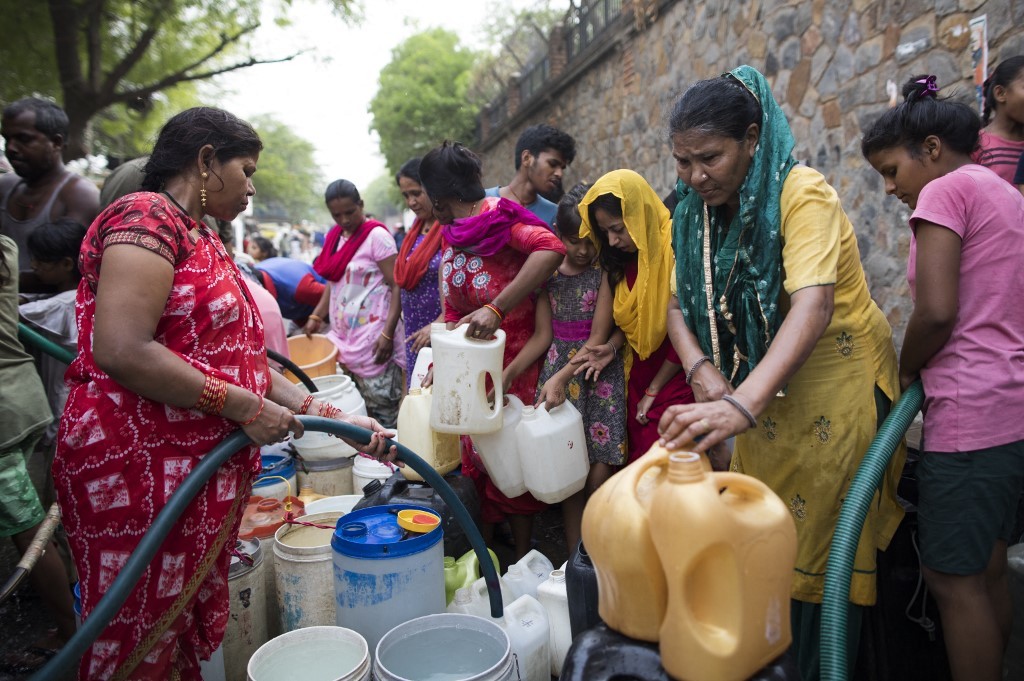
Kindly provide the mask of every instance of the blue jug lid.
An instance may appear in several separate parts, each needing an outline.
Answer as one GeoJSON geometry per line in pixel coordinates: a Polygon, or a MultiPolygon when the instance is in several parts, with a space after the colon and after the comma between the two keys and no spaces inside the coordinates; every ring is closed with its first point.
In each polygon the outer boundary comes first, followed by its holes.
{"type": "Polygon", "coordinates": [[[386,559],[412,555],[430,548],[442,540],[443,534],[441,525],[427,533],[419,534],[405,530],[398,525],[398,512],[407,509],[415,510],[437,515],[435,511],[427,507],[408,504],[392,504],[368,507],[350,512],[339,518],[331,543],[334,551],[349,557],[369,559],[386,559]]]}
{"type": "Polygon", "coordinates": [[[264,479],[270,476],[280,476],[285,478],[289,478],[295,473],[294,460],[289,456],[263,454],[261,457],[262,471],[253,484],[254,488],[280,483],[278,479],[264,479]]]}

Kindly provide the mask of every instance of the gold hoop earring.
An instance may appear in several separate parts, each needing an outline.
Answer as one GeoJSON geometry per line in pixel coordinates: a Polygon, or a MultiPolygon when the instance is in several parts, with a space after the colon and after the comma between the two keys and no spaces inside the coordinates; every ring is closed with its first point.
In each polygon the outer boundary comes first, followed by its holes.
{"type": "Polygon", "coordinates": [[[200,191],[201,205],[204,210],[205,210],[207,203],[207,191],[205,188],[205,181],[208,177],[208,173],[204,171],[201,175],[202,182],[200,191]]]}

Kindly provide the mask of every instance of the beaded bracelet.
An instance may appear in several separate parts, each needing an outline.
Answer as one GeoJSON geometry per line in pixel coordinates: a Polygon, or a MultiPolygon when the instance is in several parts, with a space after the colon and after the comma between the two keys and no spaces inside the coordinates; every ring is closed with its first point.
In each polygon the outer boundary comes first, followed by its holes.
{"type": "Polygon", "coordinates": [[[706,362],[711,361],[710,357],[705,355],[698,359],[691,367],[687,372],[685,378],[685,382],[689,385],[691,383],[693,376],[698,369],[706,362]]]}
{"type": "Polygon", "coordinates": [[[488,303],[482,306],[490,310],[498,317],[500,322],[503,322],[505,317],[504,313],[495,305],[492,303],[488,303]]]}
{"type": "Polygon", "coordinates": [[[722,399],[737,409],[746,419],[751,428],[757,428],[757,423],[756,419],[750,411],[736,399],[731,395],[722,395],[722,399]]]}
{"type": "Polygon", "coordinates": [[[259,407],[256,413],[249,419],[240,423],[241,426],[246,426],[250,425],[256,421],[259,417],[264,409],[265,403],[264,397],[262,395],[258,395],[260,402],[259,407]]]}

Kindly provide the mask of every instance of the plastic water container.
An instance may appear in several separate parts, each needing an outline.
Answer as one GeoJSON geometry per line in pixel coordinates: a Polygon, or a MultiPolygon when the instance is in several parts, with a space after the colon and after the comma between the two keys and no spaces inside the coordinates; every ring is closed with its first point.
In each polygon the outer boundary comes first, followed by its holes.
{"type": "Polygon", "coordinates": [[[258,540],[238,540],[230,564],[228,578],[229,602],[229,617],[221,649],[226,681],[245,681],[247,663],[254,653],[268,641],[267,622],[265,567],[266,560],[258,540]]]}
{"type": "Polygon", "coordinates": [[[790,595],[797,545],[795,522],[786,504],[759,479],[736,473],[707,473],[697,453],[684,452],[670,455],[666,481],[654,491],[650,509],[650,533],[667,578],[668,594],[666,614],[659,633],[662,664],[672,676],[680,678],[714,678],[726,681],[743,681],[786,651],[791,642],[790,619],[790,595]]]}
{"type": "Polygon", "coordinates": [[[505,582],[508,587],[517,597],[521,595],[530,595],[536,598],[539,585],[546,581],[554,568],[550,560],[536,549],[532,549],[521,559],[516,563],[509,566],[504,577],[505,582]]]}
{"type": "Polygon", "coordinates": [[[349,626],[363,635],[372,648],[395,626],[412,618],[444,612],[445,606],[442,541],[442,531],[439,526],[427,533],[417,535],[398,527],[397,512],[406,508],[430,512],[429,508],[404,504],[359,509],[350,513],[338,525],[331,540],[334,568],[334,584],[338,626],[349,626]]]}
{"type": "Polygon", "coordinates": [[[378,681],[407,681],[411,679],[434,679],[450,681],[510,681],[517,678],[516,667],[508,634],[494,622],[468,615],[445,613],[416,618],[395,627],[384,635],[375,649],[374,678],[378,681]]]}
{"type": "Polygon", "coordinates": [[[277,590],[273,556],[274,534],[283,524],[288,514],[300,515],[304,514],[304,504],[295,497],[289,497],[283,501],[276,499],[267,499],[257,496],[251,496],[245,507],[239,529],[238,538],[242,540],[258,540],[264,560],[264,584],[266,596],[267,624],[267,634],[269,639],[281,634],[281,623],[276,594],[277,590]]]}
{"type": "Polygon", "coordinates": [[[267,498],[272,498],[281,500],[290,495],[297,495],[298,489],[296,473],[293,459],[287,456],[267,454],[261,454],[262,470],[252,485],[252,494],[267,498]]]}
{"type": "Polygon", "coordinates": [[[412,370],[409,389],[420,388],[432,362],[432,350],[429,345],[420,349],[418,353],[412,370]]]}
{"type": "Polygon", "coordinates": [[[345,457],[323,460],[306,460],[304,457],[296,462],[296,474],[300,489],[308,487],[314,492],[328,497],[353,494],[353,458],[345,457]]]}
{"type": "MultiPolygon", "coordinates": [[[[287,338],[290,359],[309,377],[314,377],[337,373],[337,347],[325,334],[314,334],[310,337],[301,334],[287,338]]],[[[295,383],[299,382],[299,378],[286,369],[285,376],[295,383]]]]}
{"type": "Polygon", "coordinates": [[[362,497],[361,495],[351,494],[328,497],[311,502],[306,507],[306,513],[310,514],[337,511],[343,515],[351,511],[362,497]]]}
{"type": "MultiPolygon", "coordinates": [[[[631,639],[601,623],[575,637],[566,656],[559,681],[674,681],[661,665],[661,658],[657,644],[631,639]]],[[[747,681],[799,681],[800,677],[793,652],[788,652],[747,679],[747,681]]],[[[718,677],[709,675],[696,677],[698,679],[713,679],[718,677]]]]}
{"type": "Polygon", "coordinates": [[[549,578],[538,587],[538,600],[545,609],[549,624],[549,643],[551,667],[551,674],[556,677],[560,675],[562,667],[572,641],[567,596],[567,591],[564,571],[559,569],[551,572],[549,578]]]}
{"type": "MultiPolygon", "coordinates": [[[[364,401],[350,377],[344,374],[335,374],[312,379],[320,390],[312,394],[317,398],[334,406],[348,414],[367,415],[364,401]]],[[[332,459],[355,456],[356,450],[339,438],[324,432],[308,431],[300,438],[292,438],[292,444],[306,461],[332,459]]]]}
{"type": "Polygon", "coordinates": [[[519,457],[527,490],[539,501],[551,504],[560,502],[583,489],[586,483],[590,465],[582,417],[571,402],[567,401],[552,409],[535,409],[531,406],[524,406],[521,420],[516,429],[519,457]]]}
{"type": "Polygon", "coordinates": [[[376,460],[366,456],[359,455],[355,457],[352,469],[352,484],[354,492],[363,490],[370,482],[375,480],[383,482],[388,479],[394,474],[396,467],[376,460]]]}
{"type": "Polygon", "coordinates": [[[518,661],[520,677],[524,681],[550,681],[549,625],[546,611],[537,599],[525,594],[504,608],[503,619],[490,619],[503,628],[509,636],[513,653],[518,661]]]}
{"type": "Polygon", "coordinates": [[[573,639],[600,623],[598,585],[594,566],[581,540],[562,569],[565,570],[571,634],[573,639]]]}
{"type": "MultiPolygon", "coordinates": [[[[472,549],[465,532],[447,504],[437,491],[424,482],[409,481],[400,473],[395,473],[384,481],[372,481],[363,490],[364,496],[355,506],[356,510],[373,506],[401,503],[429,507],[443,520],[441,524],[444,534],[444,555],[461,556],[472,549]]],[[[451,472],[443,478],[467,510],[471,518],[479,518],[480,504],[475,486],[471,479],[456,472],[451,472]]]]}
{"type": "Polygon", "coordinates": [[[611,477],[592,494],[585,507],[582,524],[582,540],[596,569],[600,617],[611,628],[630,638],[657,643],[668,597],[666,578],[652,539],[649,526],[650,503],[654,490],[665,481],[669,451],[656,445],[644,455],[611,477]]]}
{"type": "MultiPolygon", "coordinates": [[[[397,419],[398,432],[402,435],[396,439],[422,458],[442,476],[458,467],[461,462],[461,452],[460,437],[455,434],[434,431],[430,426],[430,415],[432,398],[431,389],[412,388],[402,401],[397,419]]],[[[422,481],[422,477],[408,465],[400,469],[404,477],[411,480],[422,481]]]]}
{"type": "MultiPolygon", "coordinates": [[[[456,591],[461,588],[469,588],[481,575],[480,565],[475,551],[470,551],[457,559],[453,557],[445,556],[444,564],[446,603],[450,604],[453,600],[456,591]]],[[[487,549],[496,571],[500,570],[498,558],[491,550],[487,549]]]]}
{"type": "Polygon", "coordinates": [[[259,648],[249,661],[247,671],[249,681],[292,681],[297,678],[313,681],[370,681],[372,668],[370,651],[366,641],[356,631],[334,626],[316,626],[292,631],[273,639],[259,648]]]}
{"type": "Polygon", "coordinates": [[[274,551],[276,594],[283,632],[313,626],[330,626],[336,623],[331,543],[335,525],[341,516],[338,511],[301,516],[300,521],[321,526],[285,524],[275,533],[274,551]]]}
{"type": "Polygon", "coordinates": [[[498,328],[493,339],[476,340],[465,337],[467,326],[460,326],[448,332],[444,323],[431,324],[431,342],[433,358],[433,398],[431,408],[431,427],[438,432],[461,434],[491,433],[502,426],[502,409],[490,406],[487,396],[487,377],[491,380],[494,390],[494,405],[501,405],[503,396],[502,379],[505,332],[498,328]]]}
{"type": "Polygon", "coordinates": [[[484,434],[476,434],[470,437],[489,477],[502,494],[511,499],[526,493],[527,489],[523,475],[523,470],[520,460],[516,431],[522,416],[524,405],[515,395],[506,395],[503,401],[501,428],[492,433],[484,434]]]}

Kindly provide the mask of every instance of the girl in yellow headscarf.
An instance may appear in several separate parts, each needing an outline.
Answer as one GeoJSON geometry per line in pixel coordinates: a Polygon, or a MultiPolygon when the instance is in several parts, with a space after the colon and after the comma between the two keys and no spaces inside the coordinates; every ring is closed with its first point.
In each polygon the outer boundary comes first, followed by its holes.
{"type": "MultiPolygon", "coordinates": [[[[622,348],[627,374],[627,423],[629,463],[643,454],[660,438],[656,427],[664,409],[673,404],[693,403],[693,394],[686,382],[680,361],[667,337],[666,312],[675,264],[671,240],[671,217],[661,200],[643,177],[631,170],[621,169],[605,174],[589,190],[579,205],[582,222],[578,235],[591,238],[598,247],[601,266],[607,272],[614,291],[613,317],[616,324],[625,333],[626,341],[622,348]]],[[[606,345],[589,350],[596,355],[613,351],[606,345]]]]}

